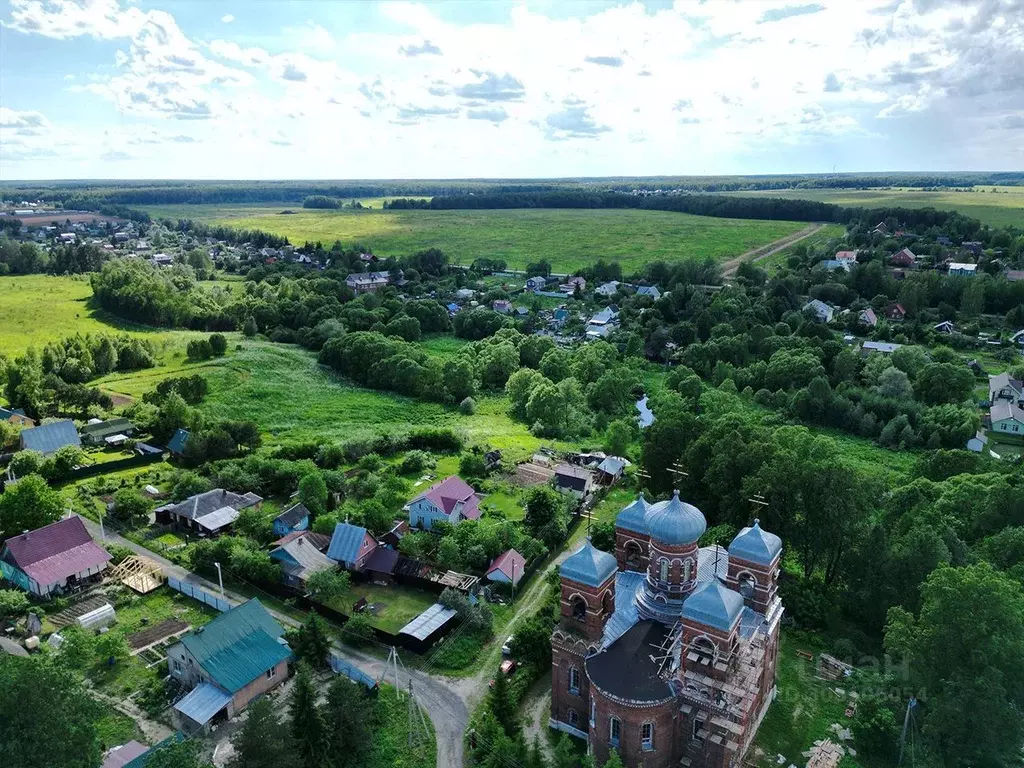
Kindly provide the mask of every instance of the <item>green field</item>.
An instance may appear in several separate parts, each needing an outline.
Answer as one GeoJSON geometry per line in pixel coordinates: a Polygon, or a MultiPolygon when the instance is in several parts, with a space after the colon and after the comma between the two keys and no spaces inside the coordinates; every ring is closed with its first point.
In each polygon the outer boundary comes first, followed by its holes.
{"type": "Polygon", "coordinates": [[[158,353],[184,357],[184,347],[188,339],[201,334],[184,331],[171,331],[127,323],[89,306],[92,291],[87,277],[65,276],[28,275],[0,277],[0,353],[11,356],[23,353],[30,345],[39,349],[48,342],[78,333],[125,332],[145,338],[156,345],[158,353]]]}
{"type": "Polygon", "coordinates": [[[539,210],[533,209],[458,211],[409,210],[398,211],[304,210],[295,206],[180,206],[144,207],[154,217],[186,218],[250,229],[259,229],[287,236],[294,245],[317,240],[328,245],[338,239],[346,246],[363,245],[381,256],[401,256],[434,246],[444,251],[454,263],[468,264],[478,257],[503,258],[511,269],[524,269],[527,264],[546,257],[558,273],[570,273],[601,258],[619,261],[628,275],[654,259],[675,260],[694,258],[727,259],[781,238],[806,226],[801,223],[717,218],[658,211],[624,210],[539,210]],[[294,214],[282,215],[281,210],[293,210],[294,214]]]}
{"type": "Polygon", "coordinates": [[[770,256],[756,262],[757,266],[773,274],[780,268],[785,266],[789,257],[797,247],[818,248],[822,247],[830,240],[842,238],[845,233],[845,228],[840,225],[828,224],[816,233],[770,256]]]}
{"type": "Polygon", "coordinates": [[[926,191],[919,189],[800,189],[748,191],[732,193],[738,195],[812,200],[847,206],[868,207],[880,207],[893,206],[911,208],[932,207],[941,210],[955,210],[993,226],[1013,226],[1024,227],[1024,187],[986,187],[974,187],[970,192],[961,192],[950,189],[941,189],[937,191],[926,191]]]}

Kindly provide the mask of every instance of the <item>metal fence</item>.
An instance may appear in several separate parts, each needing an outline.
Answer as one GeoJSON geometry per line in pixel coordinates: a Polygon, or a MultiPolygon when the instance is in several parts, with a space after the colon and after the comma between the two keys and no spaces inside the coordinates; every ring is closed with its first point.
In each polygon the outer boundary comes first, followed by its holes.
{"type": "Polygon", "coordinates": [[[328,660],[331,669],[337,674],[344,675],[355,682],[365,685],[368,689],[373,690],[377,687],[377,681],[373,678],[365,673],[349,662],[330,653],[328,660]]]}
{"type": "Polygon", "coordinates": [[[168,576],[167,581],[168,586],[180,592],[222,612],[226,612],[232,608],[232,604],[228,601],[210,594],[200,587],[192,583],[182,581],[172,576],[168,576]]]}

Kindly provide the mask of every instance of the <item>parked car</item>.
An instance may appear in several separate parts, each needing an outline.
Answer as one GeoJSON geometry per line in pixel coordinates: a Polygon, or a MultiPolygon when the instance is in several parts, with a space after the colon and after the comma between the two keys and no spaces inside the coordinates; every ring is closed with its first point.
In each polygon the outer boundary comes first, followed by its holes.
{"type": "Polygon", "coordinates": [[[509,656],[513,653],[511,648],[514,638],[514,634],[508,636],[506,640],[501,649],[502,655],[509,656]]]}
{"type": "MultiPolygon", "coordinates": [[[[505,677],[510,677],[515,671],[517,667],[516,662],[510,659],[502,661],[498,671],[505,677]]],[[[489,682],[489,687],[493,687],[496,680],[492,679],[489,682]]]]}

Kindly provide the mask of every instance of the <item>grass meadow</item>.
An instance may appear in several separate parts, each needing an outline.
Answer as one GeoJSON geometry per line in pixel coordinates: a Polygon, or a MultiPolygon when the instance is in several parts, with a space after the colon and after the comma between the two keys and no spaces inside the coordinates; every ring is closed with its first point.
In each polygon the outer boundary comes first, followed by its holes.
{"type": "Polygon", "coordinates": [[[401,256],[434,246],[444,251],[454,263],[468,264],[478,257],[502,258],[513,269],[523,269],[529,263],[546,257],[558,273],[570,273],[601,258],[619,261],[626,273],[633,273],[652,260],[728,259],[802,229],[802,223],[715,218],[659,211],[623,210],[541,210],[533,209],[458,211],[409,210],[309,210],[281,204],[272,206],[158,206],[143,208],[155,217],[183,218],[250,229],[259,229],[286,236],[294,244],[312,241],[366,246],[379,256],[401,256]]]}
{"type": "Polygon", "coordinates": [[[898,189],[802,189],[749,191],[730,193],[740,195],[811,200],[847,206],[868,207],[896,206],[910,208],[932,207],[941,210],[955,210],[993,226],[1013,225],[1024,228],[1024,187],[991,187],[985,186],[962,192],[947,188],[934,191],[908,188],[898,189]]]}

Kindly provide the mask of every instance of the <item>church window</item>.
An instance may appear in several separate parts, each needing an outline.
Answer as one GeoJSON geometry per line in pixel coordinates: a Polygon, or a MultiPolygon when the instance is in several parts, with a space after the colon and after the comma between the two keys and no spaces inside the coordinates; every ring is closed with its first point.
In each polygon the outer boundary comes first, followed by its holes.
{"type": "Polygon", "coordinates": [[[667,560],[663,558],[659,562],[659,580],[662,582],[667,582],[669,574],[669,564],[667,560]]]}
{"type": "Polygon", "coordinates": [[[568,718],[569,724],[573,726],[577,726],[579,722],[579,716],[576,710],[570,709],[568,712],[568,718]]]}
{"type": "Polygon", "coordinates": [[[685,582],[689,582],[691,576],[692,560],[688,559],[684,561],[683,580],[685,582]]]}
{"type": "Polygon", "coordinates": [[[644,723],[641,728],[641,748],[646,751],[652,751],[654,748],[653,739],[654,731],[654,727],[652,723],[644,723]]]}
{"type": "Polygon", "coordinates": [[[756,587],[756,581],[753,576],[749,573],[744,572],[738,576],[739,587],[739,591],[744,598],[752,598],[754,595],[756,587]]]}
{"type": "Polygon", "coordinates": [[[572,613],[573,618],[579,621],[584,621],[586,617],[587,606],[585,601],[581,596],[576,596],[571,599],[572,613]]]}
{"type": "Polygon", "coordinates": [[[618,747],[620,743],[621,733],[621,723],[619,719],[615,717],[611,717],[609,720],[609,742],[611,746],[618,747]]]}
{"type": "Polygon", "coordinates": [[[569,672],[569,692],[575,695],[579,695],[580,691],[579,669],[572,667],[569,672]]]}

